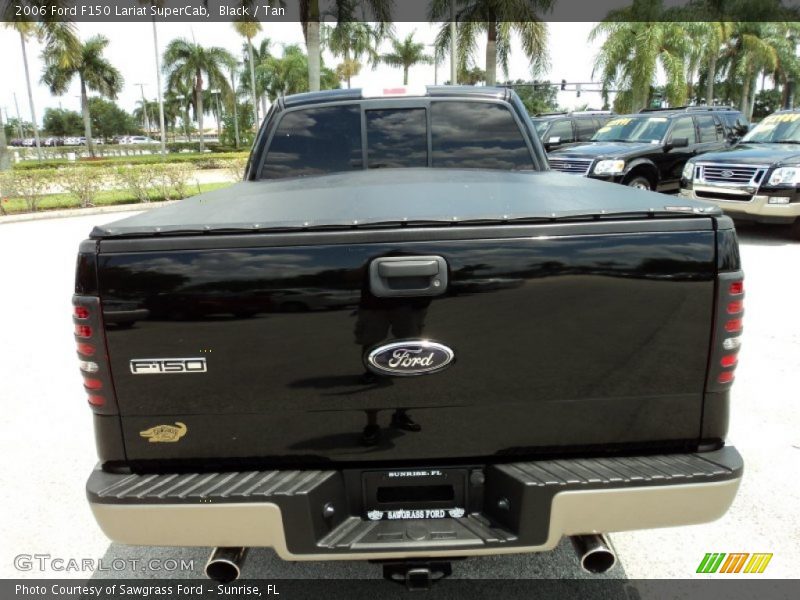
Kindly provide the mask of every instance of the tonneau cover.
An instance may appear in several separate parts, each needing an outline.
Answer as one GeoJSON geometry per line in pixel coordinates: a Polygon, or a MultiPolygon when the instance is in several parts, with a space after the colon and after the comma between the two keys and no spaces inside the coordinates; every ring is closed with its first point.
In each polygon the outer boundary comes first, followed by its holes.
{"type": "Polygon", "coordinates": [[[479,224],[574,219],[663,217],[716,216],[723,214],[715,205],[683,198],[675,198],[557,172],[511,172],[482,170],[410,169],[386,169],[361,171],[298,179],[242,182],[226,188],[192,197],[177,203],[95,228],[90,236],[95,239],[136,236],[169,235],[330,228],[370,227],[435,224],[479,224]]]}

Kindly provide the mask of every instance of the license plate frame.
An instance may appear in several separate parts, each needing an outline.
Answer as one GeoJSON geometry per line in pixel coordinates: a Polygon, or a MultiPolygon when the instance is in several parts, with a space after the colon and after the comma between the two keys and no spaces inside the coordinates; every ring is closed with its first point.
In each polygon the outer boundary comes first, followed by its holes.
{"type": "Polygon", "coordinates": [[[362,474],[362,483],[364,516],[371,520],[398,520],[460,518],[466,513],[467,499],[467,469],[418,468],[416,469],[397,469],[374,471],[367,471],[362,474]]]}

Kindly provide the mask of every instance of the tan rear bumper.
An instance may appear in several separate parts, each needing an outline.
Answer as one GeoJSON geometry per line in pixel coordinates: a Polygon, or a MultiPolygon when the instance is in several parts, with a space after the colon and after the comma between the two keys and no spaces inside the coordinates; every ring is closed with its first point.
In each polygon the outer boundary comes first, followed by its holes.
{"type": "MultiPolygon", "coordinates": [[[[166,546],[272,547],[285,560],[393,559],[410,557],[463,556],[545,551],[554,548],[563,536],[687,525],[713,521],[725,514],[735,497],[743,472],[742,458],[734,448],[726,447],[712,452],[504,463],[469,467],[471,486],[462,509],[429,510],[435,518],[421,519],[412,511],[381,512],[382,505],[368,505],[365,478],[374,478],[375,471],[268,471],[134,475],[114,474],[95,469],[87,483],[87,494],[97,523],[111,540],[124,544],[166,546]]],[[[405,478],[395,474],[381,485],[396,485],[405,478]]],[[[456,478],[462,471],[449,471],[456,478]]]]}
{"type": "MultiPolygon", "coordinates": [[[[192,505],[117,505],[92,503],[91,507],[100,529],[114,542],[135,545],[174,546],[272,547],[283,560],[333,560],[378,559],[447,556],[451,557],[548,551],[555,548],[562,536],[635,530],[705,523],[718,519],[724,515],[733,501],[739,486],[740,478],[728,481],[682,485],[591,491],[569,491],[556,494],[553,500],[547,541],[535,546],[476,547],[439,550],[435,548],[386,551],[353,551],[341,553],[293,553],[288,547],[280,508],[274,503],[259,503],[192,505]]],[[[435,528],[436,521],[408,521],[407,523],[435,528]]]]}

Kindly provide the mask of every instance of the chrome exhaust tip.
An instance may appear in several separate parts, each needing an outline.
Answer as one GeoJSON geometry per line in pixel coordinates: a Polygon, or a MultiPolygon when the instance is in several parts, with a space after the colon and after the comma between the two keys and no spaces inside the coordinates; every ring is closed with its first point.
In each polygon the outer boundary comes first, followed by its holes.
{"type": "Polygon", "coordinates": [[[591,535],[570,536],[570,539],[572,543],[579,560],[581,568],[588,573],[596,574],[603,573],[611,569],[615,565],[616,561],[615,553],[611,549],[610,544],[603,535],[595,534],[591,535]]]}
{"type": "Polygon", "coordinates": [[[238,579],[241,573],[241,568],[247,552],[247,548],[225,547],[218,547],[213,550],[205,567],[205,573],[208,578],[219,583],[229,583],[238,579]]]}

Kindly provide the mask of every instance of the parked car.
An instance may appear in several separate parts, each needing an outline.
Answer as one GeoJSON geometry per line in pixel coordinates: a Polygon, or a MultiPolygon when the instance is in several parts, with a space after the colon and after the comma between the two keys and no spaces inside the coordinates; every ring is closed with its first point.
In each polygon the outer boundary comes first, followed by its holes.
{"type": "Polygon", "coordinates": [[[87,499],[98,524],[113,541],[136,545],[217,547],[206,566],[210,578],[233,580],[249,546],[272,547],[285,560],[382,560],[386,577],[419,586],[450,570],[448,558],[551,550],[570,535],[586,571],[603,572],[615,563],[604,532],[701,523],[722,517],[735,497],[742,475],[742,458],[725,440],[741,325],[743,278],[732,220],[715,207],[686,198],[678,208],[662,196],[549,171],[544,150],[520,99],[509,89],[446,86],[368,90],[342,89],[277,98],[258,132],[243,182],[96,228],[79,249],[73,311],[78,355],[94,424],[99,463],[87,480],[87,499]]]}
{"type": "Polygon", "coordinates": [[[545,148],[548,152],[555,149],[573,146],[583,142],[590,141],[595,132],[614,116],[612,111],[588,110],[583,111],[542,113],[535,115],[532,119],[537,132],[545,148]]]}
{"type": "Polygon", "coordinates": [[[714,203],[735,219],[770,224],[791,224],[793,236],[800,240],[800,109],[779,111],[767,117],[758,124],[736,145],[723,151],[704,154],[688,161],[684,168],[681,181],[681,195],[688,198],[696,198],[714,203]]]}
{"type": "Polygon", "coordinates": [[[552,169],[643,189],[668,192],[679,190],[682,168],[690,158],[699,154],[724,149],[741,133],[735,124],[741,120],[741,113],[729,107],[711,107],[697,106],[666,109],[649,109],[638,113],[614,117],[598,130],[589,143],[550,153],[549,160],[552,169]]]}
{"type": "Polygon", "coordinates": [[[126,144],[153,144],[157,142],[151,138],[146,136],[131,136],[127,138],[126,144]]]}

